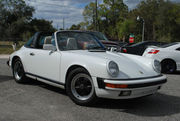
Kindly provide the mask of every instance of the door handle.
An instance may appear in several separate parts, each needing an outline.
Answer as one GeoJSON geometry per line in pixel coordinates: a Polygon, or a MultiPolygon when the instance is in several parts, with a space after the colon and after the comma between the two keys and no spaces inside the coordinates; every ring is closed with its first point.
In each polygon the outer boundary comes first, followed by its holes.
{"type": "Polygon", "coordinates": [[[30,53],[31,57],[32,56],[36,55],[34,53],[30,53]]]}

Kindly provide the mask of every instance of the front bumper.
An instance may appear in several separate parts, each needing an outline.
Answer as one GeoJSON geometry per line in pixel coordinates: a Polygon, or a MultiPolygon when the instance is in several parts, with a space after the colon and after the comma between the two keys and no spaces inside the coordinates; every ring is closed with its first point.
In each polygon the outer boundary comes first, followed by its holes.
{"type": "Polygon", "coordinates": [[[162,84],[166,83],[167,81],[166,76],[160,75],[159,76],[143,78],[129,79],[121,79],[117,80],[109,79],[96,78],[97,85],[95,87],[96,95],[99,97],[115,99],[127,99],[140,97],[153,94],[155,93],[161,88],[162,84]],[[107,84],[114,85],[120,85],[119,87],[111,87],[107,86],[107,84]],[[121,84],[122,86],[122,88],[121,89],[121,84]],[[122,85],[126,85],[127,86],[124,86],[122,85]]]}

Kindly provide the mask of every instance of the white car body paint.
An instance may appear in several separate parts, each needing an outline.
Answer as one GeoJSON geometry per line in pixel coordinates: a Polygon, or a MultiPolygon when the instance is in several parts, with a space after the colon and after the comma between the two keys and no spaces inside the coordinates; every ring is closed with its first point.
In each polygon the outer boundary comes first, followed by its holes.
{"type": "MultiPolygon", "coordinates": [[[[153,85],[149,85],[135,88],[120,89],[122,88],[117,89],[105,87],[106,88],[100,88],[98,85],[97,78],[102,78],[105,82],[113,84],[131,84],[129,85],[137,84],[144,85],[142,84],[154,83],[166,80],[166,76],[162,75],[154,70],[153,65],[154,59],[150,59],[143,57],[134,55],[118,53],[114,52],[90,52],[87,50],[82,50],[60,51],[57,46],[57,51],[53,52],[50,50],[36,49],[28,48],[24,46],[19,50],[10,55],[9,66],[12,66],[12,59],[16,56],[20,58],[24,67],[27,76],[49,84],[56,86],[62,87],[66,82],[66,76],[68,69],[72,66],[80,66],[85,68],[90,74],[94,84],[96,95],[99,97],[109,98],[116,99],[125,99],[139,97],[152,94],[156,92],[161,87],[164,82],[153,85]],[[112,77],[108,74],[107,69],[107,65],[109,61],[113,61],[117,63],[120,71],[117,77],[112,77]],[[129,90],[133,93],[129,96],[119,96],[120,92],[124,90],[129,90]],[[31,52],[35,55],[30,56],[31,52]]],[[[55,37],[56,44],[57,43],[56,36],[55,37]]]]}
{"type": "Polygon", "coordinates": [[[143,54],[144,57],[146,57],[154,59],[161,61],[160,62],[165,59],[171,59],[175,61],[176,63],[177,71],[180,71],[180,50],[176,50],[179,48],[180,48],[180,41],[178,44],[170,46],[170,47],[163,48],[157,47],[151,47],[147,48],[143,54]],[[156,54],[149,54],[148,52],[151,50],[154,49],[158,50],[160,51],[156,54]]]}

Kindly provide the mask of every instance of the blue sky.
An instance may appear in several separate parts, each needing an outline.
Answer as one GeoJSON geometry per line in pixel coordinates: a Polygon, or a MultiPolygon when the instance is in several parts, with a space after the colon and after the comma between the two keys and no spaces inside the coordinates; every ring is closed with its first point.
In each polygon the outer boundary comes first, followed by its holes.
{"type": "MultiPolygon", "coordinates": [[[[84,8],[88,3],[96,1],[94,0],[26,0],[27,3],[32,6],[35,7],[35,12],[34,17],[38,18],[42,18],[51,21],[53,21],[53,26],[57,28],[62,28],[63,18],[65,18],[65,28],[67,28],[71,26],[73,24],[77,24],[82,21],[83,21],[83,18],[82,13],[84,8]]],[[[124,0],[125,4],[127,4],[130,9],[132,9],[142,0],[124,0]]],[[[180,2],[180,0],[170,0],[173,1],[180,2]]],[[[102,0],[99,0],[97,1],[102,2],[102,0]]]]}

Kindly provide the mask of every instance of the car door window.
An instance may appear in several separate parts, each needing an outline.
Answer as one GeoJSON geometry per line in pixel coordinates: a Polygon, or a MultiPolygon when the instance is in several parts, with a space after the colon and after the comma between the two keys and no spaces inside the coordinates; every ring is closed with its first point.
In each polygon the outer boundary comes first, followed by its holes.
{"type": "Polygon", "coordinates": [[[58,34],[58,38],[59,42],[58,40],[59,49],[62,50],[66,50],[66,46],[67,40],[69,36],[67,32],[63,32],[58,34]]]}
{"type": "Polygon", "coordinates": [[[36,48],[39,49],[43,49],[43,45],[46,37],[48,36],[44,35],[41,35],[40,37],[39,35],[39,39],[38,37],[36,44],[37,42],[36,48]]]}
{"type": "Polygon", "coordinates": [[[35,36],[31,37],[25,45],[25,47],[32,48],[36,47],[34,45],[33,39],[34,41],[34,37],[35,36]]]}
{"type": "Polygon", "coordinates": [[[39,36],[39,39],[38,37],[36,44],[37,42],[36,47],[36,49],[38,49],[51,50],[52,48],[56,48],[55,40],[54,36],[50,36],[49,34],[47,35],[45,34],[44,36],[43,34],[39,36]]]}
{"type": "Polygon", "coordinates": [[[41,49],[43,48],[44,41],[46,36],[41,36],[38,42],[38,46],[40,50],[41,49]]]}
{"type": "Polygon", "coordinates": [[[54,46],[56,46],[55,37],[53,33],[52,38],[52,40],[51,41],[54,46]]]}

